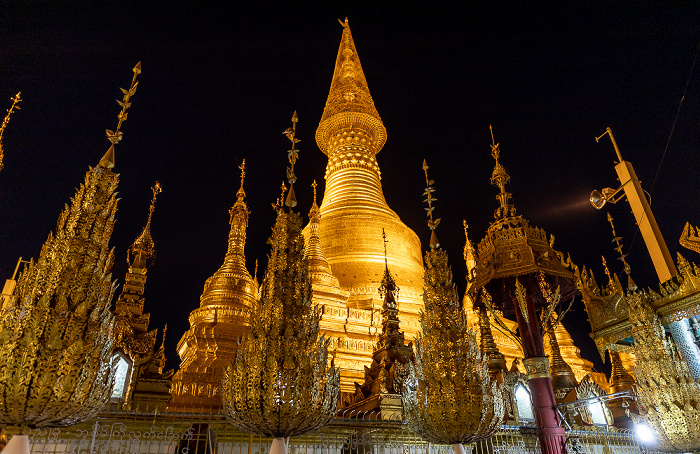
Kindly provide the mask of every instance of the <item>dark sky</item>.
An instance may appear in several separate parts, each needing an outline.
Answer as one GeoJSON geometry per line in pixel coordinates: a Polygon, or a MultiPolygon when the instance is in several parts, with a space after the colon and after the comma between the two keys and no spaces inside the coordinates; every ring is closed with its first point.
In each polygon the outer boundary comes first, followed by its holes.
{"type": "MultiPolygon", "coordinates": [[[[313,139],[327,96],[342,30],[337,20],[347,15],[373,99],[388,131],[388,142],[378,156],[387,202],[426,244],[429,235],[424,220],[422,160],[427,158],[438,198],[436,213],[443,219],[437,234],[450,255],[460,293],[465,289],[462,218],[468,220],[472,241],[477,243],[493,218],[496,189],[491,186],[490,123],[501,146],[501,161],[512,177],[510,189],[519,213],[557,238],[555,248],[569,253],[579,266],[587,264],[604,283],[600,255],[619,273],[604,210],[597,212],[586,203],[591,190],[617,186],[612,145],[607,137],[598,145],[593,138],[611,127],[625,158],[633,163],[645,189],[652,192],[652,207],[673,256],[679,249],[692,262],[700,259],[677,244],[685,221],[699,225],[700,68],[690,74],[700,37],[699,6],[693,2],[522,2],[473,7],[466,2],[428,6],[426,2],[374,2],[370,4],[290,3],[286,6],[253,7],[214,2],[28,2],[0,2],[0,110],[10,106],[10,97],[20,90],[24,100],[5,133],[5,168],[0,174],[0,279],[9,278],[18,257],[37,256],[62,207],[109,146],[103,132],[116,126],[118,87],[128,87],[135,62],[142,61],[143,71],[117,155],[121,199],[112,242],[118,255],[113,277],[123,283],[126,250],[145,224],[153,182],[161,180],[163,187],[151,228],[159,257],[147,274],[146,310],[152,313],[151,328],[168,324],[168,367],[177,367],[176,343],[188,327],[187,316],[198,304],[204,281],[221,265],[226,248],[229,208],[235,201],[241,159],[247,160],[246,190],[251,213],[246,256],[251,273],[257,257],[264,266],[274,214],[270,207],[285,176],[287,141],[282,134],[296,109],[300,142],[297,194],[304,215],[311,204],[311,181],[317,179],[322,190],[326,160],[313,139]],[[687,92],[669,143],[669,136],[688,80],[687,92]]],[[[635,279],[642,287],[656,284],[654,270],[627,204],[622,202],[608,208],[623,239],[635,279]]],[[[600,362],[590,340],[584,307],[580,301],[565,322],[588,358],[600,362]]]]}

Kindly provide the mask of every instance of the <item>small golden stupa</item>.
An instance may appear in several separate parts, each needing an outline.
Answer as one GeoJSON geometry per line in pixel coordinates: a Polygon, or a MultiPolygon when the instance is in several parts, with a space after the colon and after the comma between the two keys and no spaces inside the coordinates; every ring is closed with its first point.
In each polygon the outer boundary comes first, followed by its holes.
{"type": "Polygon", "coordinates": [[[248,223],[249,211],[244,199],[246,194],[243,188],[245,173],[245,160],[240,167],[241,173],[241,184],[237,194],[237,200],[229,211],[231,228],[228,239],[228,247],[223,264],[206,282],[200,300],[200,307],[191,312],[189,318],[190,328],[182,337],[178,343],[177,350],[182,362],[180,368],[173,377],[172,391],[173,397],[168,406],[168,410],[181,411],[194,408],[217,410],[221,408],[220,389],[223,369],[236,355],[238,338],[247,330],[249,313],[257,294],[257,285],[251,277],[245,266],[244,248],[248,223]]]}

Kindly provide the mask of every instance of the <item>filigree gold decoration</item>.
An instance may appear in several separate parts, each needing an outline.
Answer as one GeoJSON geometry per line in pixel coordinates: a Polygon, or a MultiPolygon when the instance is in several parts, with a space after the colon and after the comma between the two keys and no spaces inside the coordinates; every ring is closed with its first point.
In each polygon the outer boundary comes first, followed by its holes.
{"type": "Polygon", "coordinates": [[[15,292],[9,302],[0,312],[0,423],[39,427],[72,425],[93,417],[102,409],[110,397],[114,371],[111,363],[114,341],[114,320],[110,310],[110,302],[115,290],[110,273],[115,253],[109,246],[117,204],[116,192],[118,179],[109,166],[102,162],[87,171],[84,182],[59,217],[55,233],[50,233],[36,262],[30,261],[19,278],[15,292]]]}
{"type": "Polygon", "coordinates": [[[502,423],[505,409],[502,386],[490,377],[487,359],[481,352],[474,332],[468,329],[465,315],[460,306],[447,254],[444,250],[432,246],[425,256],[424,299],[425,309],[421,314],[421,329],[417,341],[415,366],[410,364],[409,375],[404,384],[403,400],[405,416],[412,430],[430,442],[445,444],[458,444],[486,438],[495,432],[502,423]]]}
{"type": "Polygon", "coordinates": [[[700,253],[700,235],[698,235],[698,231],[697,227],[691,225],[690,222],[686,222],[681,236],[679,240],[680,245],[690,250],[695,252],[700,253]]]}
{"type": "Polygon", "coordinates": [[[642,296],[638,294],[628,300],[630,307],[630,320],[635,343],[636,366],[634,371],[637,382],[636,390],[639,415],[630,414],[633,420],[646,422],[655,433],[657,447],[665,451],[674,452],[700,451],[700,403],[697,398],[700,393],[700,381],[693,379],[687,363],[678,356],[672,343],[665,338],[664,329],[658,317],[642,296]]]}
{"type": "Polygon", "coordinates": [[[319,335],[320,307],[312,305],[307,261],[304,257],[304,240],[301,234],[302,220],[297,213],[285,211],[280,199],[276,205],[277,217],[269,242],[271,249],[260,298],[255,304],[252,312],[250,330],[241,339],[235,362],[225,367],[222,386],[222,400],[228,420],[240,429],[276,438],[294,436],[322,427],[332,419],[337,409],[339,389],[339,370],[328,364],[328,340],[319,335]]]}
{"type": "Polygon", "coordinates": [[[18,92],[15,97],[11,98],[13,102],[11,106],[7,111],[6,115],[3,120],[0,126],[0,172],[4,167],[3,161],[4,157],[4,151],[2,143],[3,134],[9,122],[11,114],[13,113],[15,109],[20,110],[20,107],[17,105],[21,100],[20,96],[22,92],[18,92]]]}
{"type": "Polygon", "coordinates": [[[34,426],[66,426],[93,417],[109,399],[112,379],[111,359],[113,342],[113,319],[108,309],[114,290],[110,272],[114,257],[108,243],[113,227],[117,201],[115,195],[118,178],[111,170],[98,166],[89,170],[71,205],[66,207],[59,218],[55,234],[50,234],[37,261],[30,261],[19,278],[16,293],[0,315],[0,421],[4,424],[20,424],[34,426]]]}

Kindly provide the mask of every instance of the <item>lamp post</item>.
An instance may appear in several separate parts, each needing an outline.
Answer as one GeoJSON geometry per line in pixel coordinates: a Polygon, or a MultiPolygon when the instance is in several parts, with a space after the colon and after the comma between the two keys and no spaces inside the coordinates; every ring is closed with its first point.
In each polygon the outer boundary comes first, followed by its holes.
{"type": "MultiPolygon", "coordinates": [[[[623,159],[610,127],[608,127],[602,135],[596,138],[596,143],[607,134],[611,140],[619,161],[615,167],[621,186],[617,189],[606,188],[601,191],[594,190],[591,194],[590,200],[592,205],[597,209],[602,209],[606,202],[615,203],[625,196],[632,210],[659,279],[661,283],[675,277],[678,273],[645,195],[631,163],[623,159]]],[[[689,323],[687,319],[669,324],[670,330],[675,343],[688,363],[691,372],[694,378],[700,378],[700,351],[694,342],[689,323]]]]}

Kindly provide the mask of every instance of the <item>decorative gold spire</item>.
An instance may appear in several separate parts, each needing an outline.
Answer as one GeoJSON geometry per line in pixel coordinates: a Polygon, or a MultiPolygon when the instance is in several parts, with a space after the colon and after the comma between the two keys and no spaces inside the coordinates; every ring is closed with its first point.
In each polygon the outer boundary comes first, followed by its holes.
{"type": "Polygon", "coordinates": [[[626,255],[622,251],[623,247],[622,242],[622,237],[616,235],[615,228],[611,214],[608,211],[607,215],[607,219],[610,224],[613,235],[613,241],[616,245],[615,250],[618,252],[619,256],[618,260],[622,261],[623,267],[623,271],[627,274],[628,280],[628,290],[631,291],[637,290],[637,287],[633,280],[631,276],[631,268],[626,259],[626,255]]]}
{"type": "Polygon", "coordinates": [[[492,125],[490,129],[492,137],[491,154],[495,161],[495,164],[491,179],[491,184],[497,186],[500,192],[497,196],[500,205],[495,214],[495,218],[499,219],[510,216],[515,216],[515,208],[511,201],[511,194],[505,190],[505,186],[510,180],[510,178],[504,167],[500,164],[499,159],[500,154],[499,145],[495,141],[493,134],[492,125]]]}
{"type": "Polygon", "coordinates": [[[287,168],[287,177],[290,184],[289,193],[284,204],[290,208],[296,207],[297,203],[293,187],[293,185],[296,181],[296,176],[294,172],[294,166],[298,158],[298,151],[296,148],[296,144],[301,140],[296,138],[296,124],[298,121],[298,117],[296,111],[295,111],[291,119],[292,123],[292,127],[288,128],[283,133],[292,142],[292,148],[288,152],[288,160],[291,166],[287,168]]]}
{"type": "Polygon", "coordinates": [[[306,256],[309,266],[309,273],[312,284],[319,284],[328,285],[334,287],[339,287],[339,281],[333,274],[330,266],[322,250],[319,235],[320,223],[321,217],[319,208],[316,202],[316,191],[317,185],[315,179],[312,185],[313,191],[313,203],[309,213],[309,234],[306,246],[306,256]]]}
{"type": "Polygon", "coordinates": [[[430,243],[429,244],[432,249],[440,247],[440,244],[437,238],[435,231],[441,219],[433,219],[433,212],[434,208],[431,204],[438,199],[432,197],[432,193],[436,190],[433,187],[434,181],[429,179],[427,171],[429,168],[425,159],[424,159],[422,168],[424,170],[426,182],[426,187],[423,194],[426,198],[423,202],[428,203],[428,208],[425,208],[428,219],[428,226],[431,231],[430,243]]]}
{"type": "Polygon", "coordinates": [[[339,370],[328,364],[328,340],[319,335],[320,308],[311,304],[311,285],[308,275],[308,264],[304,257],[304,240],[301,234],[301,217],[290,208],[289,212],[278,208],[276,221],[270,238],[271,250],[260,299],[254,306],[250,329],[242,338],[235,361],[225,368],[222,386],[222,400],[228,420],[237,427],[248,432],[279,438],[299,435],[320,428],[331,420],[336,413],[339,390],[339,370]]]}
{"type": "Polygon", "coordinates": [[[14,294],[0,311],[0,424],[29,425],[39,427],[72,425],[94,417],[109,400],[114,373],[111,362],[114,342],[114,319],[109,309],[115,286],[111,281],[111,268],[114,261],[114,251],[109,246],[117,204],[116,191],[119,178],[106,165],[88,169],[84,182],[59,217],[55,232],[49,234],[37,261],[30,261],[19,278],[14,294]]]}
{"type": "Polygon", "coordinates": [[[238,340],[248,327],[251,309],[258,295],[258,286],[247,270],[244,252],[249,215],[249,211],[245,199],[246,194],[244,189],[245,173],[245,160],[240,164],[240,186],[236,194],[236,201],[230,209],[230,227],[227,250],[222,266],[205,282],[200,301],[200,307],[191,312],[189,317],[190,327],[178,342],[178,351],[182,361],[182,367],[174,375],[172,383],[172,399],[167,406],[169,410],[188,411],[195,407],[216,410],[221,409],[221,378],[224,367],[235,358],[238,347],[238,340]]]}
{"type": "Polygon", "coordinates": [[[474,332],[468,329],[466,317],[461,308],[448,259],[447,252],[432,245],[425,254],[424,297],[425,308],[420,317],[422,330],[418,334],[415,365],[409,363],[409,374],[405,381],[402,396],[405,417],[411,429],[430,442],[442,444],[460,444],[489,437],[501,426],[505,409],[502,386],[491,380],[487,358],[480,350],[474,332]]]}
{"type": "Polygon", "coordinates": [[[99,165],[106,168],[113,168],[115,164],[115,157],[114,146],[120,142],[123,136],[122,132],[120,129],[123,122],[127,120],[127,109],[131,106],[130,97],[134,95],[138,86],[137,77],[141,72],[141,62],[138,62],[136,66],[132,69],[133,75],[132,81],[129,89],[128,90],[121,88],[120,89],[124,95],[122,101],[117,100],[117,102],[122,108],[118,116],[118,123],[114,132],[108,129],[106,131],[107,137],[111,144],[111,145],[100,161],[99,165]]]}
{"type": "Polygon", "coordinates": [[[477,260],[477,256],[476,251],[468,235],[468,225],[466,221],[467,220],[463,220],[464,231],[465,237],[465,244],[463,254],[464,258],[467,268],[467,276],[468,288],[473,282],[476,268],[477,260]]]}
{"type": "Polygon", "coordinates": [[[609,385],[611,393],[632,390],[636,382],[627,370],[622,363],[619,352],[612,350],[608,350],[610,357],[612,366],[609,385]]]}
{"type": "Polygon", "coordinates": [[[245,264],[245,252],[246,232],[250,213],[245,200],[246,195],[243,187],[245,175],[245,159],[239,167],[241,185],[237,192],[237,200],[229,210],[231,227],[228,238],[228,246],[223,265],[206,281],[201,299],[200,306],[211,304],[222,304],[238,306],[248,310],[254,298],[253,291],[253,282],[245,264]]]}
{"type": "Polygon", "coordinates": [[[499,350],[497,344],[495,343],[491,329],[491,325],[487,310],[485,306],[481,306],[477,308],[479,317],[480,347],[482,354],[487,358],[489,371],[491,378],[495,381],[499,372],[507,372],[507,365],[505,357],[499,350]]]}
{"type": "Polygon", "coordinates": [[[550,349],[551,349],[550,364],[550,369],[552,385],[557,403],[562,403],[564,399],[571,389],[577,386],[577,381],[574,373],[572,369],[562,356],[556,334],[556,327],[553,327],[548,333],[550,349]]]}
{"type": "Polygon", "coordinates": [[[162,186],[157,180],[155,184],[151,189],[153,194],[149,210],[147,222],[142,231],[128,251],[128,261],[131,268],[140,269],[145,269],[147,261],[154,259],[155,254],[154,243],[151,236],[150,227],[153,213],[155,209],[156,196],[162,192],[162,186]]]}
{"type": "Polygon", "coordinates": [[[20,96],[22,92],[19,92],[11,99],[13,102],[11,106],[7,111],[7,113],[3,120],[2,124],[0,126],[0,172],[4,166],[3,162],[4,154],[4,150],[2,144],[2,140],[5,128],[6,128],[9,122],[11,114],[13,113],[15,109],[20,110],[18,104],[21,100],[20,96]]]}
{"type": "Polygon", "coordinates": [[[330,90],[321,120],[316,133],[316,142],[321,150],[328,155],[331,148],[330,143],[339,139],[335,134],[340,128],[353,126],[363,129],[366,133],[365,141],[374,154],[378,153],[386,142],[386,130],[374,105],[346,18],[343,27],[343,31],[330,90]]]}

